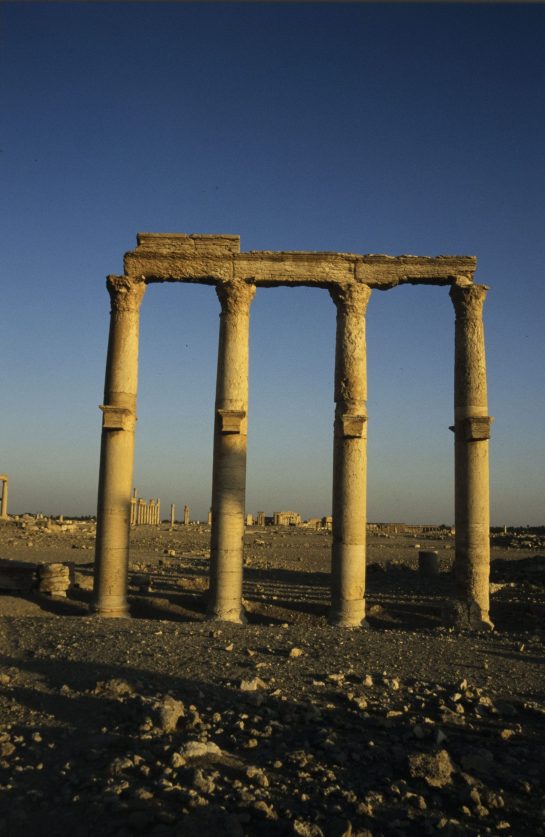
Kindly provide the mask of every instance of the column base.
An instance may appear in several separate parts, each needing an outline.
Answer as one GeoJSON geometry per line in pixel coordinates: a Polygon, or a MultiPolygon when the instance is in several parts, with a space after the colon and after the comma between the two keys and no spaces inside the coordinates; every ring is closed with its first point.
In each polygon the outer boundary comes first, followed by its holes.
{"type": "Polygon", "coordinates": [[[458,630],[469,630],[479,632],[490,632],[494,630],[494,625],[489,616],[489,612],[482,609],[475,603],[457,599],[444,603],[442,617],[445,624],[458,630]]]}
{"type": "Polygon", "coordinates": [[[125,601],[111,602],[95,602],[90,605],[90,612],[97,616],[108,618],[130,618],[130,611],[127,602],[125,601]]]}
{"type": "Polygon", "coordinates": [[[338,607],[332,607],[328,618],[329,624],[337,627],[346,628],[369,628],[365,615],[365,604],[361,601],[351,603],[347,603],[342,608],[338,607]]]}
{"type": "Polygon", "coordinates": [[[227,622],[237,624],[247,624],[247,620],[245,612],[243,608],[235,608],[227,610],[212,608],[207,611],[206,617],[207,621],[220,622],[227,622]]]}

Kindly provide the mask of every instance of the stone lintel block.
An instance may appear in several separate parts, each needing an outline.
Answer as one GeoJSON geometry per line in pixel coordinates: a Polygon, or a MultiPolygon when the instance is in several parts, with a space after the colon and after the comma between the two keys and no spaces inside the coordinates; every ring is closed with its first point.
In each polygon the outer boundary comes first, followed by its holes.
{"type": "Polygon", "coordinates": [[[29,592],[35,583],[37,565],[32,563],[17,561],[6,559],[0,559],[0,590],[17,591],[23,593],[29,592]]]}
{"type": "Polygon", "coordinates": [[[395,257],[383,255],[365,255],[358,258],[355,267],[355,276],[356,280],[374,287],[387,289],[402,284],[425,284],[438,285],[471,284],[477,264],[476,258],[471,256],[446,256],[428,257],[405,255],[395,257]]]}
{"type": "Polygon", "coordinates": [[[103,419],[102,428],[110,430],[134,430],[136,419],[131,410],[117,406],[105,405],[100,405],[99,408],[103,414],[103,419]]]}
{"type": "Polygon", "coordinates": [[[242,430],[242,423],[246,416],[246,411],[242,410],[232,410],[218,409],[218,415],[220,416],[221,424],[221,432],[223,433],[240,434],[242,430]]]}
{"type": "Polygon", "coordinates": [[[365,424],[367,420],[367,416],[360,414],[350,414],[346,413],[341,416],[343,437],[348,438],[361,438],[363,435],[365,424]]]}
{"type": "Polygon", "coordinates": [[[264,287],[282,285],[306,285],[324,287],[337,283],[345,285],[354,281],[355,256],[349,254],[309,252],[271,252],[266,251],[241,253],[234,258],[235,277],[264,287]]]}
{"type": "Polygon", "coordinates": [[[486,416],[484,417],[468,417],[462,420],[463,433],[466,441],[478,441],[491,439],[491,425],[493,421],[492,417],[486,416]]]}
{"type": "Polygon", "coordinates": [[[240,252],[240,235],[188,234],[164,233],[137,233],[137,250],[151,250],[158,252],[186,255],[196,254],[200,251],[213,252],[225,254],[240,252]]]}
{"type": "Polygon", "coordinates": [[[155,250],[137,250],[126,253],[124,257],[124,270],[126,275],[132,277],[144,277],[148,283],[177,282],[182,282],[213,285],[230,280],[234,277],[233,257],[230,253],[223,256],[213,252],[198,252],[187,254],[163,252],[155,250]]]}

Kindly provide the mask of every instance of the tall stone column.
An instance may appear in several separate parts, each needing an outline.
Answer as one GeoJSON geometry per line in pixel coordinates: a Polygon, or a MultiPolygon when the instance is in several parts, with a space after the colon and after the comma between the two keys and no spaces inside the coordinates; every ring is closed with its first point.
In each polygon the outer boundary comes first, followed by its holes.
{"type": "Polygon", "coordinates": [[[236,622],[244,621],[242,606],[243,542],[244,536],[248,392],[249,338],[249,324],[250,306],[255,294],[255,286],[234,279],[216,287],[221,306],[215,413],[212,503],[211,560],[208,612],[210,617],[220,620],[236,622]]]}
{"type": "Polygon", "coordinates": [[[489,287],[482,285],[453,285],[450,292],[456,315],[455,332],[455,537],[455,556],[454,571],[460,607],[456,610],[456,621],[460,627],[481,628],[492,628],[489,611],[490,532],[489,509],[489,444],[491,419],[488,415],[486,367],[482,309],[489,287]]]}
{"type": "Polygon", "coordinates": [[[335,361],[335,411],[333,465],[333,510],[332,579],[330,620],[332,624],[343,627],[361,626],[365,618],[366,530],[367,434],[367,413],[366,408],[367,386],[365,314],[371,291],[367,285],[355,284],[345,287],[335,286],[329,290],[337,308],[336,352],[335,361]]]}
{"type": "Polygon", "coordinates": [[[9,481],[8,477],[4,475],[5,476],[0,477],[0,481],[2,482],[2,493],[0,511],[0,519],[7,520],[8,518],[8,491],[9,481]]]}
{"type": "Polygon", "coordinates": [[[111,316],[105,382],[104,403],[101,407],[103,418],[98,496],[93,608],[99,615],[117,617],[128,615],[127,600],[127,580],[129,553],[130,508],[132,491],[138,367],[139,316],[140,306],[146,287],[144,280],[113,276],[108,276],[107,286],[111,299],[111,316]]]}

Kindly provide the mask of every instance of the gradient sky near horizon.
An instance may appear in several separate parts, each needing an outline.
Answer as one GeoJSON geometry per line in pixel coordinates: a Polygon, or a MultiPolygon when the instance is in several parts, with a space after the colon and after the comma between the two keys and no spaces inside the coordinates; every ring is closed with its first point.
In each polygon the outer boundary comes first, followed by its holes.
{"type": "MultiPolygon", "coordinates": [[[[492,524],[544,524],[545,385],[545,6],[531,5],[24,3],[0,4],[1,185],[3,206],[0,311],[0,473],[10,474],[10,511],[74,515],[95,513],[104,371],[109,314],[105,275],[122,272],[122,254],[136,245],[136,232],[240,233],[241,249],[312,250],[421,255],[472,254],[479,258],[475,280],[492,286],[485,306],[490,414],[495,417],[491,445],[492,524]]],[[[373,294],[367,311],[369,440],[368,519],[374,521],[453,523],[453,310],[446,288],[403,287],[373,294]]],[[[259,289],[252,307],[247,511],[293,509],[308,517],[331,513],[331,493],[335,308],[326,290],[259,289]]],[[[219,303],[211,287],[160,285],[149,287],[142,308],[135,484],[141,496],[162,498],[163,510],[189,503],[193,518],[204,518],[210,504],[213,418],[219,303]]]]}

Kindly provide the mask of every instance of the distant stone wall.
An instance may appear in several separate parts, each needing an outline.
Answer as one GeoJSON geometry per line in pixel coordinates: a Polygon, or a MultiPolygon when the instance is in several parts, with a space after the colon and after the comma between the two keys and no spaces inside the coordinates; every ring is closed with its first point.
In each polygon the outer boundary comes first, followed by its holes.
{"type": "Polygon", "coordinates": [[[454,528],[442,525],[428,525],[416,524],[394,523],[367,523],[367,532],[373,532],[389,534],[402,534],[411,535],[432,534],[436,533],[442,535],[454,533],[454,528]]]}

